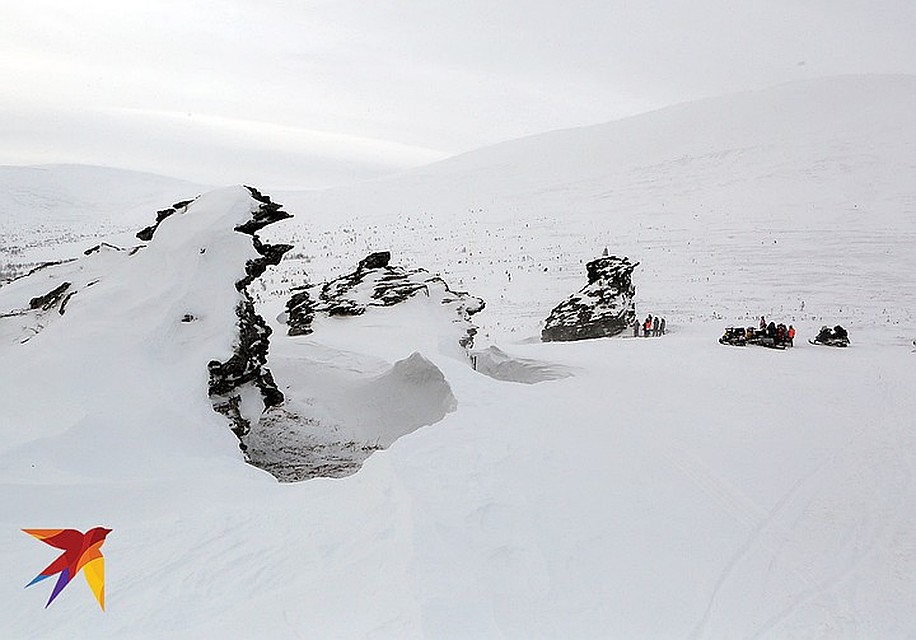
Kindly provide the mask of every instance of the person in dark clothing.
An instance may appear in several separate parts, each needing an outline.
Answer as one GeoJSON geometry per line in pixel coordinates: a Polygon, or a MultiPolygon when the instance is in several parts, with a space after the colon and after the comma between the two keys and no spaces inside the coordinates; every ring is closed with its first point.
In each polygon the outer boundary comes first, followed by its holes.
{"type": "Polygon", "coordinates": [[[766,336],[775,340],[777,332],[775,323],[772,320],[766,327],[766,336]]]}
{"type": "Polygon", "coordinates": [[[654,337],[658,337],[660,335],[659,326],[659,318],[660,317],[656,316],[653,321],[652,334],[654,337]]]}
{"type": "Polygon", "coordinates": [[[639,337],[640,333],[640,323],[637,318],[634,321],[634,326],[633,324],[634,331],[633,333],[634,337],[639,337]]]}
{"type": "Polygon", "coordinates": [[[848,338],[848,333],[842,326],[838,325],[833,328],[833,337],[840,339],[844,339],[848,338]]]}
{"type": "Polygon", "coordinates": [[[665,335],[666,331],[666,319],[662,318],[660,322],[660,335],[665,335]]]}
{"type": "Polygon", "coordinates": [[[762,331],[766,330],[767,326],[767,324],[764,316],[760,317],[759,327],[760,331],[762,331]]]}
{"type": "Polygon", "coordinates": [[[829,341],[832,336],[832,332],[830,328],[826,326],[822,326],[815,340],[819,342],[824,342],[829,341]]]}

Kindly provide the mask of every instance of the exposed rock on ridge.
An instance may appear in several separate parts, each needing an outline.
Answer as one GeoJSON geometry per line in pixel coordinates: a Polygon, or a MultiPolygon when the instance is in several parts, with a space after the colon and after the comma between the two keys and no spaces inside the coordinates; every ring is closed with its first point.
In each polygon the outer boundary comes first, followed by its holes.
{"type": "Polygon", "coordinates": [[[485,306],[481,299],[451,289],[443,279],[424,270],[392,266],[390,251],[371,253],[360,261],[353,272],[325,283],[299,287],[288,301],[281,321],[287,324],[289,336],[318,335],[316,341],[275,341],[271,358],[286,396],[282,404],[264,408],[259,421],[243,436],[249,461],[283,481],[297,481],[315,477],[341,477],[355,473],[369,455],[422,426],[435,424],[457,408],[457,401],[443,372],[419,351],[445,347],[450,352],[467,354],[477,330],[470,319],[485,306]],[[388,355],[369,352],[395,334],[400,344],[410,344],[415,351],[408,357],[391,362],[388,355]],[[379,359],[390,361],[389,369],[377,371],[379,359]],[[337,330],[328,330],[329,342],[324,342],[320,336],[333,323],[337,330]],[[347,327],[352,326],[354,339],[351,344],[347,338],[347,327]],[[333,318],[354,318],[349,322],[328,321],[333,318]],[[342,355],[339,362],[328,352],[342,355]],[[418,340],[411,344],[415,329],[418,340]],[[364,323],[354,319],[366,315],[364,323]]]}
{"type": "Polygon", "coordinates": [[[171,207],[157,211],[156,223],[143,229],[136,234],[137,238],[146,242],[150,242],[159,225],[163,220],[176,213],[184,213],[189,205],[195,200],[193,198],[175,203],[171,207]]]}
{"type": "Polygon", "coordinates": [[[454,292],[441,277],[432,275],[424,269],[410,270],[390,264],[391,252],[385,251],[370,254],[360,262],[354,272],[326,283],[302,288],[292,295],[286,304],[288,332],[290,336],[307,335],[313,332],[312,325],[316,315],[337,316],[360,316],[370,307],[388,307],[393,306],[421,293],[429,297],[434,289],[441,294],[441,304],[453,306],[456,315],[455,322],[466,323],[466,331],[459,341],[461,347],[472,348],[477,329],[470,321],[471,316],[481,311],[485,305],[483,300],[464,292],[454,292]]]}
{"type": "MultiPolygon", "coordinates": [[[[29,308],[34,310],[39,309],[46,311],[65,300],[65,295],[71,286],[71,282],[64,282],[51,291],[44,295],[35,297],[30,300],[29,308]]],[[[64,314],[63,303],[58,308],[61,315],[64,314]]]]}
{"type": "Polygon", "coordinates": [[[271,372],[266,364],[272,330],[255,310],[253,301],[247,290],[248,286],[270,266],[279,264],[284,253],[291,249],[293,245],[281,244],[271,245],[262,242],[256,235],[259,230],[270,224],[291,217],[282,207],[252,187],[246,187],[260,205],[252,211],[251,219],[235,227],[236,231],[252,236],[253,245],[260,257],[246,262],[246,276],[236,282],[236,288],[243,296],[236,309],[239,332],[233,355],[224,362],[214,360],[209,362],[209,394],[215,410],[227,416],[244,452],[247,448],[246,437],[252,427],[252,421],[246,415],[242,405],[245,388],[255,387],[265,408],[279,405],[284,399],[283,393],[278,389],[271,372]]]}
{"type": "Polygon", "coordinates": [[[108,243],[102,243],[85,251],[82,257],[43,263],[4,285],[3,294],[0,298],[0,317],[6,326],[0,329],[0,340],[18,343],[25,343],[57,321],[64,315],[73,299],[100,280],[111,266],[129,255],[124,249],[108,243]]]}

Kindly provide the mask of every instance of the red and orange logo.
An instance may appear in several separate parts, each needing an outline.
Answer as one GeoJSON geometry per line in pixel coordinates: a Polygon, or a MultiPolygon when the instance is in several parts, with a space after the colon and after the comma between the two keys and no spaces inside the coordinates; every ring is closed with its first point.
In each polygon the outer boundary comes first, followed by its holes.
{"type": "Polygon", "coordinates": [[[58,574],[60,574],[45,607],[50,605],[77,573],[82,570],[90,587],[104,612],[104,559],[100,549],[111,529],[96,527],[84,533],[73,529],[23,529],[24,532],[56,548],[64,550],[62,554],[53,562],[36,576],[26,587],[30,586],[58,574]]]}

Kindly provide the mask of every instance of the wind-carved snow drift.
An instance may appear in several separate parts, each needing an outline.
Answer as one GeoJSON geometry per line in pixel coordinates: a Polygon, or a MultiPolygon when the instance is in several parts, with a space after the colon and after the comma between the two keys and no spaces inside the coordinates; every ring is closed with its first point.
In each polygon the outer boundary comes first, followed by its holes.
{"type": "Polygon", "coordinates": [[[297,481],[317,477],[343,477],[355,473],[372,452],[388,447],[399,438],[423,426],[435,424],[457,408],[457,402],[442,371],[417,351],[376,375],[363,375],[362,371],[344,373],[335,366],[323,366],[309,361],[301,362],[298,370],[308,385],[293,386],[283,405],[267,408],[259,422],[245,438],[248,460],[283,481],[297,481]]]}
{"type": "Polygon", "coordinates": [[[561,365],[532,358],[519,357],[511,355],[495,345],[491,345],[484,349],[475,351],[471,353],[475,370],[496,380],[526,384],[532,384],[565,378],[573,375],[573,371],[569,368],[561,365]]]}
{"type": "Polygon", "coordinates": [[[614,336],[631,327],[635,321],[635,288],[632,283],[632,273],[639,263],[632,263],[625,257],[608,256],[587,263],[588,285],[556,306],[551,312],[542,331],[542,341],[567,341],[614,336]]]}
{"type": "Polygon", "coordinates": [[[470,318],[485,306],[482,299],[452,290],[444,280],[423,269],[412,270],[390,265],[390,252],[376,252],[362,259],[354,272],[328,282],[296,288],[279,320],[286,324],[288,336],[275,337],[271,345],[271,365],[287,397],[283,404],[266,408],[261,419],[243,439],[250,461],[282,480],[293,481],[318,476],[340,477],[353,473],[373,451],[387,447],[402,436],[439,421],[457,408],[457,402],[442,370],[422,352],[466,358],[477,330],[470,318]],[[396,355],[403,345],[414,350],[404,357],[396,355]]]}

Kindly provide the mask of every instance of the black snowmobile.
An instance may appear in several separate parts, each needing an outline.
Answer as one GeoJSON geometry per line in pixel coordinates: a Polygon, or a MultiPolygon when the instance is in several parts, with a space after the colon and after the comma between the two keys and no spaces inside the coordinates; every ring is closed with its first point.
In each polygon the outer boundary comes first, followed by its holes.
{"type": "Polygon", "coordinates": [[[741,327],[727,327],[722,337],[719,338],[719,343],[724,345],[741,346],[745,346],[747,341],[746,336],[746,330],[741,327]]]}
{"type": "Polygon", "coordinates": [[[826,326],[822,327],[819,333],[813,340],[809,339],[809,343],[815,345],[819,345],[835,347],[848,347],[850,343],[847,331],[839,324],[832,328],[826,326]]]}

